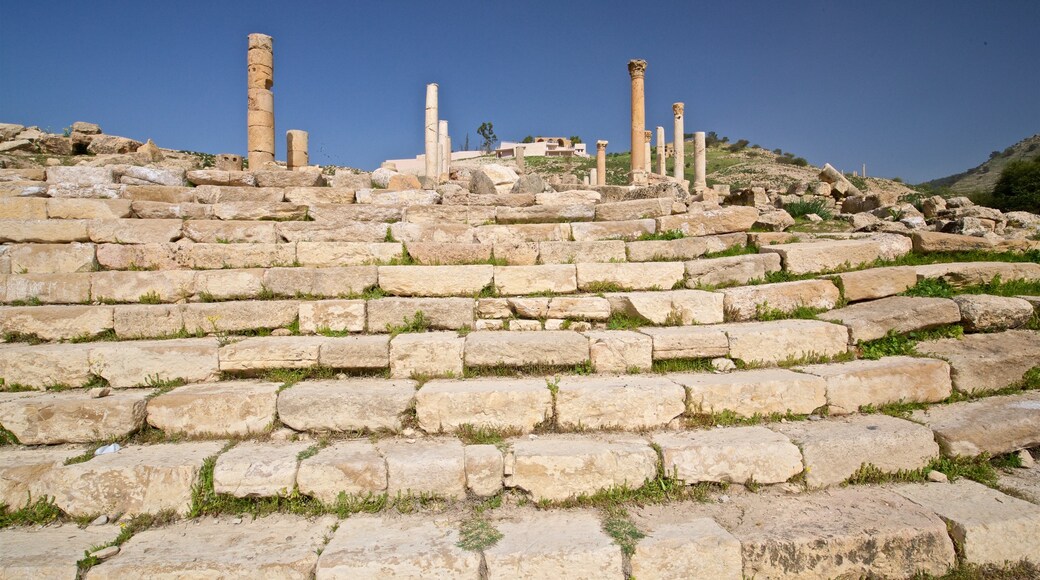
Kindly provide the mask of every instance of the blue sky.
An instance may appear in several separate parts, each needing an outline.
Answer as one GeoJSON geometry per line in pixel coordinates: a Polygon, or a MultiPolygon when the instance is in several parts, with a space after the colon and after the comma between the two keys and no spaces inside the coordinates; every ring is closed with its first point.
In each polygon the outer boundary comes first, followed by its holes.
{"type": "Polygon", "coordinates": [[[671,102],[686,102],[686,131],[705,130],[796,153],[821,166],[826,161],[849,171],[866,162],[869,174],[921,181],[964,170],[983,161],[989,153],[1040,131],[1040,68],[1037,64],[1040,3],[1035,0],[834,2],[819,0],[786,2],[522,1],[210,2],[4,2],[0,15],[0,120],[60,129],[78,120],[98,122],[108,133],[155,140],[160,146],[220,153],[246,151],[246,35],[260,31],[274,36],[277,157],[284,160],[285,130],[309,130],[311,162],[373,168],[382,160],[421,153],[424,87],[429,81],[440,84],[441,118],[449,120],[453,144],[477,146],[476,127],[491,120],[500,139],[518,139],[528,134],[578,135],[588,142],[609,139],[611,152],[628,148],[629,81],[625,63],[631,58],[647,59],[647,125],[671,128],[671,102]]]}

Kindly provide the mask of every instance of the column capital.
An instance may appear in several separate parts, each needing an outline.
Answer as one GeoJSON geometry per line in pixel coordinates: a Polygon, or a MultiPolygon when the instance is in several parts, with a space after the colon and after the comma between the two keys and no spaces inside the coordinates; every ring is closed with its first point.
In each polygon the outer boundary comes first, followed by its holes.
{"type": "Polygon", "coordinates": [[[596,143],[597,150],[605,150],[608,144],[608,141],[604,140],[598,140],[596,143]]]}
{"type": "Polygon", "coordinates": [[[645,130],[644,133],[644,138],[646,143],[650,143],[652,140],[653,132],[649,130],[645,130]]]}
{"type": "Polygon", "coordinates": [[[678,117],[684,115],[684,103],[680,102],[672,104],[673,112],[674,116],[678,117]]]}
{"type": "Polygon", "coordinates": [[[629,61],[628,68],[630,75],[633,79],[638,78],[644,78],[647,65],[647,61],[640,59],[634,59],[629,61]]]}

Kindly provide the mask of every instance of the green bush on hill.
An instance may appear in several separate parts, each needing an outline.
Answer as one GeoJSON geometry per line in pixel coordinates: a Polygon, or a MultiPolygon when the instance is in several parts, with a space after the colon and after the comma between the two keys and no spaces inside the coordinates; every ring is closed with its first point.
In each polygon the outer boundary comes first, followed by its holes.
{"type": "Polygon", "coordinates": [[[1005,167],[994,187],[992,196],[994,207],[1003,211],[1027,211],[1040,214],[1040,156],[1029,161],[1017,160],[1009,162],[1005,167]]]}

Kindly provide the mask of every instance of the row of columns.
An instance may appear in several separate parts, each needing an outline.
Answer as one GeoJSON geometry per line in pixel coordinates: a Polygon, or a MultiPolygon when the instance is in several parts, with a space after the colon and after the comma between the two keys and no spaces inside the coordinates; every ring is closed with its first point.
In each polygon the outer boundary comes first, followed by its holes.
{"type": "Polygon", "coordinates": [[[437,83],[429,83],[427,87],[425,117],[425,158],[424,175],[438,182],[447,180],[450,169],[451,153],[452,149],[448,128],[448,121],[439,119],[438,87],[437,83]]]}
{"type": "MultiPolygon", "coordinates": [[[[250,169],[261,169],[264,165],[275,161],[275,126],[273,96],[273,38],[268,35],[255,33],[248,35],[247,64],[247,156],[250,169]]],[[[287,167],[291,170],[309,165],[308,142],[308,132],[299,130],[290,130],[286,132],[287,150],[287,167]]]]}

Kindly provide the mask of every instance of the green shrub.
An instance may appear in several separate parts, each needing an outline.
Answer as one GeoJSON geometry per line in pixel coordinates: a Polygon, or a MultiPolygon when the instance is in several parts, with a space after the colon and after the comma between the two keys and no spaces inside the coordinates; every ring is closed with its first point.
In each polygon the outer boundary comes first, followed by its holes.
{"type": "Polygon", "coordinates": [[[1030,161],[1015,160],[1010,162],[1006,165],[993,189],[993,199],[994,207],[1003,211],[1019,211],[1040,212],[1040,156],[1030,161]]]}
{"type": "Polygon", "coordinates": [[[784,208],[793,218],[803,217],[810,214],[815,214],[826,220],[832,218],[832,212],[828,207],[824,198],[809,199],[803,198],[803,200],[785,205],[784,208]]]}
{"type": "Polygon", "coordinates": [[[776,158],[776,162],[782,164],[788,164],[801,167],[805,167],[809,165],[808,161],[804,158],[800,157],[794,157],[789,155],[785,155],[780,157],[776,158]]]}

